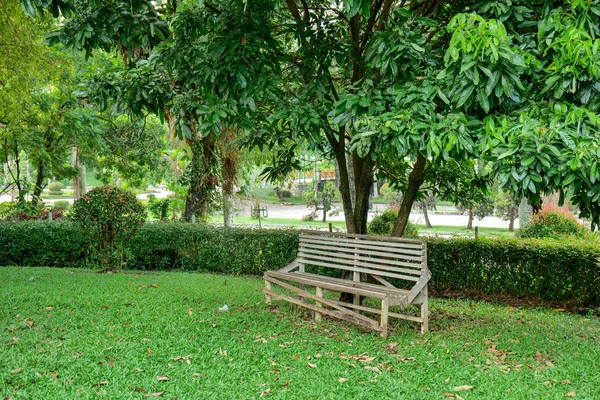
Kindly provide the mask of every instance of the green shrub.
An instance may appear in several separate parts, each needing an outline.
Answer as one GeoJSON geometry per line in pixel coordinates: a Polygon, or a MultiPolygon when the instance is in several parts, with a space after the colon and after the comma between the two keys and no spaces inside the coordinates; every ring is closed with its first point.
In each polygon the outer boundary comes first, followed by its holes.
{"type": "Polygon", "coordinates": [[[171,200],[168,198],[158,199],[153,195],[148,195],[148,199],[149,201],[148,205],[148,209],[152,217],[159,220],[164,221],[168,219],[169,212],[172,211],[171,200]]]}
{"type": "Polygon", "coordinates": [[[8,219],[12,216],[17,212],[16,208],[17,204],[16,202],[0,202],[0,219],[8,219]]]}
{"type": "Polygon", "coordinates": [[[85,264],[89,243],[89,239],[81,233],[77,226],[67,221],[21,221],[17,222],[0,222],[0,265],[5,266],[15,265],[24,266],[80,267],[85,264]]]}
{"type": "Polygon", "coordinates": [[[70,206],[70,205],[69,201],[65,200],[59,200],[54,202],[54,208],[58,209],[67,210],[70,206]]]}
{"type": "Polygon", "coordinates": [[[124,241],[131,238],[146,219],[146,209],[137,199],[133,193],[111,186],[101,186],[93,189],[87,193],[80,199],[75,201],[71,215],[72,218],[92,240],[98,256],[97,261],[103,269],[119,268],[123,260],[123,247],[124,241]]]}
{"type": "Polygon", "coordinates": [[[265,270],[282,268],[295,258],[298,245],[298,232],[291,230],[268,230],[246,229],[215,227],[199,224],[173,223],[150,223],[143,226],[132,240],[127,243],[129,258],[126,268],[141,269],[174,269],[256,275],[261,275],[265,270]]]}
{"type": "Polygon", "coordinates": [[[62,192],[63,186],[60,182],[56,181],[55,182],[51,182],[48,187],[49,194],[52,195],[62,195],[62,192]]]}
{"type": "Polygon", "coordinates": [[[553,207],[544,207],[544,209],[532,217],[531,221],[523,227],[517,232],[517,236],[523,238],[550,238],[559,239],[567,237],[575,237],[581,239],[591,238],[591,232],[584,226],[578,222],[569,210],[553,207]]]}
{"type": "MultiPolygon", "coordinates": [[[[427,238],[428,264],[432,274],[431,285],[439,290],[474,291],[493,294],[505,293],[510,295],[559,301],[579,305],[600,306],[600,268],[597,261],[600,257],[600,247],[594,242],[541,239],[513,239],[427,238]]],[[[261,275],[264,271],[282,268],[297,256],[299,231],[287,230],[265,230],[212,227],[198,224],[170,223],[152,223],[143,225],[132,239],[125,242],[127,258],[126,268],[146,270],[183,270],[256,275],[261,275]]],[[[68,222],[39,222],[0,222],[0,265],[47,266],[80,266],[94,256],[87,251],[92,240],[81,234],[76,225],[68,222]]]]}
{"type": "MultiPolygon", "coordinates": [[[[368,232],[370,235],[385,236],[389,236],[393,229],[394,224],[398,216],[398,210],[394,208],[388,208],[381,214],[374,217],[372,221],[368,225],[368,232]]],[[[418,238],[418,230],[416,226],[409,221],[405,229],[404,236],[406,238],[418,238]]]]}
{"type": "Polygon", "coordinates": [[[456,238],[450,239],[428,238],[428,263],[432,273],[431,283],[438,289],[473,290],[494,294],[505,293],[510,295],[563,301],[573,303],[600,306],[600,267],[598,263],[600,256],[600,247],[595,243],[587,241],[564,241],[545,239],[482,239],[456,238]]]}

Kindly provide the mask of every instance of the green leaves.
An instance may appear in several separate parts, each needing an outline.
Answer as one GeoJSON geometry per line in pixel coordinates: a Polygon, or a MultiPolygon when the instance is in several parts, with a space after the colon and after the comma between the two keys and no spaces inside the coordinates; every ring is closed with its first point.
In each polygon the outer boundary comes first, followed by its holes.
{"type": "Polygon", "coordinates": [[[21,6],[23,10],[29,17],[34,18],[36,17],[37,12],[32,0],[21,0],[21,6]]]}

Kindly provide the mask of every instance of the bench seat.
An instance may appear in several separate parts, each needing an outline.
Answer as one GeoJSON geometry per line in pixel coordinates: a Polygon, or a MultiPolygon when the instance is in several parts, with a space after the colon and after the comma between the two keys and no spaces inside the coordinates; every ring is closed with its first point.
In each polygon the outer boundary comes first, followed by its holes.
{"type": "Polygon", "coordinates": [[[291,264],[277,271],[266,271],[263,277],[265,281],[264,293],[268,304],[274,299],[287,301],[304,307],[314,311],[315,320],[320,320],[323,314],[338,318],[381,332],[381,337],[387,337],[388,317],[404,319],[421,323],[421,333],[428,331],[428,307],[427,284],[431,276],[427,266],[426,242],[419,240],[336,233],[301,231],[298,256],[291,264]],[[421,306],[421,316],[406,315],[395,312],[390,312],[389,307],[397,306],[402,309],[412,304],[421,306]],[[353,301],[350,303],[323,297],[324,291],[346,293],[352,296],[353,301]],[[362,298],[373,298],[381,301],[381,309],[362,305],[362,298]],[[291,296],[274,290],[273,285],[292,292],[291,296]],[[366,316],[360,311],[380,315],[379,321],[366,316]],[[333,277],[331,272],[324,274],[324,269],[337,271],[340,277],[333,277]],[[315,287],[314,293],[306,290],[306,286],[315,287]],[[401,288],[394,286],[399,280],[403,283],[401,288]]]}

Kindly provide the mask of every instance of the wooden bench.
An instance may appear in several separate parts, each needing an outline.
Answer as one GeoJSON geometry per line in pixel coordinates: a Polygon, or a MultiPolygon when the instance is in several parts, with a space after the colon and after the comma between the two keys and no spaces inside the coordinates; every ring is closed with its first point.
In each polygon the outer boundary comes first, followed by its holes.
{"type": "Polygon", "coordinates": [[[387,338],[388,318],[393,317],[421,323],[421,333],[428,331],[428,305],[427,284],[431,276],[427,266],[426,244],[423,240],[324,232],[302,231],[300,235],[299,250],[297,258],[287,266],[277,271],[268,271],[264,273],[266,303],[270,304],[272,300],[284,300],[307,308],[315,312],[315,320],[320,320],[323,315],[339,318],[380,332],[382,337],[387,338]],[[390,311],[390,307],[397,306],[401,310],[412,304],[420,305],[420,317],[412,316],[390,311]],[[323,291],[351,293],[353,299],[353,303],[343,302],[338,299],[323,298],[323,291]],[[381,299],[381,308],[374,308],[361,304],[361,297],[381,299]],[[295,294],[291,296],[274,291],[272,285],[276,285],[295,294]],[[340,276],[340,271],[351,271],[352,280],[335,277],[330,275],[340,276]],[[360,311],[380,315],[380,321],[363,315],[360,311]],[[315,287],[314,293],[306,290],[306,286],[315,287]],[[397,287],[387,280],[391,278],[397,287]]]}

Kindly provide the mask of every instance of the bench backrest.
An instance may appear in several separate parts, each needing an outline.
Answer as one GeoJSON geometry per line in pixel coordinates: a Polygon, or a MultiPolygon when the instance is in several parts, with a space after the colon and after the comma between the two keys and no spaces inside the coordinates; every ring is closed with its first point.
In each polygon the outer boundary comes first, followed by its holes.
{"type": "Polygon", "coordinates": [[[354,280],[359,281],[360,272],[385,278],[393,278],[416,282],[428,272],[427,266],[426,243],[421,240],[337,233],[303,231],[300,235],[299,251],[297,260],[302,273],[306,265],[311,265],[350,271],[354,272],[354,280]]]}

